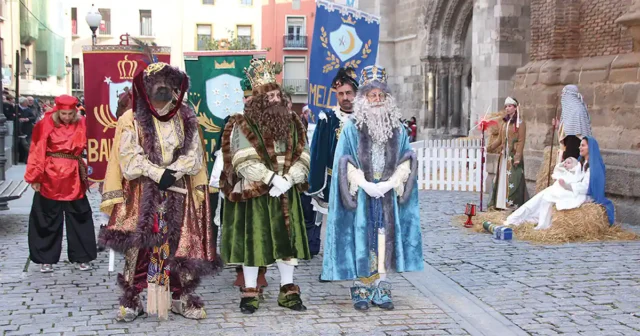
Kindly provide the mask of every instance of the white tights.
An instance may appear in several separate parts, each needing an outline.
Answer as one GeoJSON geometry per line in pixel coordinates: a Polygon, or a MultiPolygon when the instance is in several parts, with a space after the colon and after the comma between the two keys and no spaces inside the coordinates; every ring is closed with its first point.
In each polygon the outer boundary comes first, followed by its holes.
{"type": "MultiPolygon", "coordinates": [[[[293,283],[293,277],[295,266],[287,264],[282,261],[277,261],[277,265],[280,273],[281,279],[281,286],[293,283]]],[[[243,264],[243,274],[246,288],[257,288],[257,279],[258,275],[259,267],[245,266],[243,264]]]]}

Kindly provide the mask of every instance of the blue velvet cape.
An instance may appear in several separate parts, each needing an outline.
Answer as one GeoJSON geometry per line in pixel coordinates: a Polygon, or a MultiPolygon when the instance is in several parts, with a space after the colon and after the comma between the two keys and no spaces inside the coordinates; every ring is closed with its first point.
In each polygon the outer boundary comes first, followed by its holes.
{"type": "Polygon", "coordinates": [[[336,131],[340,126],[340,120],[333,110],[327,110],[323,111],[327,117],[326,119],[321,119],[316,126],[311,144],[310,154],[311,154],[309,178],[309,186],[308,195],[316,197],[326,204],[329,200],[330,190],[334,157],[334,153],[337,146],[337,136],[336,131]]]}
{"type": "MultiPolygon", "coordinates": [[[[367,210],[370,197],[360,188],[355,198],[351,196],[348,189],[347,167],[349,163],[362,170],[367,181],[374,181],[371,155],[372,151],[372,142],[366,129],[358,130],[353,121],[349,121],[344,126],[337,145],[334,161],[329,210],[324,249],[322,279],[331,281],[356,279],[371,276],[369,248],[368,226],[372,225],[367,210]]],[[[389,265],[387,272],[423,271],[423,259],[417,181],[417,162],[415,153],[411,148],[408,136],[402,128],[395,128],[393,136],[386,145],[386,162],[381,181],[389,179],[402,162],[410,160],[412,172],[405,186],[405,191],[402,197],[398,197],[395,190],[391,190],[381,199],[383,203],[387,245],[385,259],[385,264],[389,265]]]]}

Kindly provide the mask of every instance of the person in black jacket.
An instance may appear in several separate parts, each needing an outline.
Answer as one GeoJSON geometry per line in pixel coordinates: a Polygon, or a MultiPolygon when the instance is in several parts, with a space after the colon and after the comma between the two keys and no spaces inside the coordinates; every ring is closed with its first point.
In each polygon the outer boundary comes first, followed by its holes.
{"type": "Polygon", "coordinates": [[[24,97],[19,97],[19,105],[16,109],[16,113],[18,113],[19,128],[18,139],[19,137],[18,146],[18,162],[27,163],[28,154],[31,142],[31,138],[36,119],[36,115],[31,107],[30,108],[28,99],[24,97]]]}

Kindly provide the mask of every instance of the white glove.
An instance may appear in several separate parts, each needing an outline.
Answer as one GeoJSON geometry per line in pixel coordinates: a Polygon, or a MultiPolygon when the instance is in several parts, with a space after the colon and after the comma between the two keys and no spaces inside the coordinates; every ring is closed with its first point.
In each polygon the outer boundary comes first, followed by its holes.
{"type": "Polygon", "coordinates": [[[273,178],[272,182],[272,186],[276,187],[278,189],[283,193],[287,192],[292,186],[291,182],[290,182],[281,176],[276,174],[273,178]]]}
{"type": "Polygon", "coordinates": [[[384,196],[384,194],[380,192],[380,191],[376,185],[376,184],[366,181],[366,180],[363,173],[353,175],[354,179],[353,182],[366,192],[365,193],[371,197],[375,198],[379,198],[384,196]]]}
{"type": "Polygon", "coordinates": [[[371,182],[366,182],[360,185],[359,185],[370,197],[375,198],[380,198],[384,196],[384,195],[378,187],[377,185],[371,182]]]}
{"type": "Polygon", "coordinates": [[[284,193],[277,187],[275,186],[271,188],[269,192],[269,195],[276,198],[281,196],[284,193]]]}
{"type": "Polygon", "coordinates": [[[376,184],[377,189],[383,194],[383,195],[387,193],[395,187],[393,182],[391,181],[384,181],[386,182],[381,182],[376,184]]]}

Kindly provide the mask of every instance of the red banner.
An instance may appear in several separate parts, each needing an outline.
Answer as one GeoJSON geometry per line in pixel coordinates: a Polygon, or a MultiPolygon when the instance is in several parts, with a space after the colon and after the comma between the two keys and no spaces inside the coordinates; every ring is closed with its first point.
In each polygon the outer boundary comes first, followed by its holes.
{"type": "MultiPolygon", "coordinates": [[[[137,46],[117,45],[113,46],[98,45],[94,46],[86,46],[83,51],[84,65],[84,78],[85,106],[87,121],[88,155],[88,176],[91,181],[101,182],[104,178],[117,122],[115,115],[117,108],[118,97],[127,87],[131,89],[134,76],[146,67],[145,56],[137,46]]],[[[160,62],[170,63],[170,47],[153,47],[154,53],[160,62]]]]}

